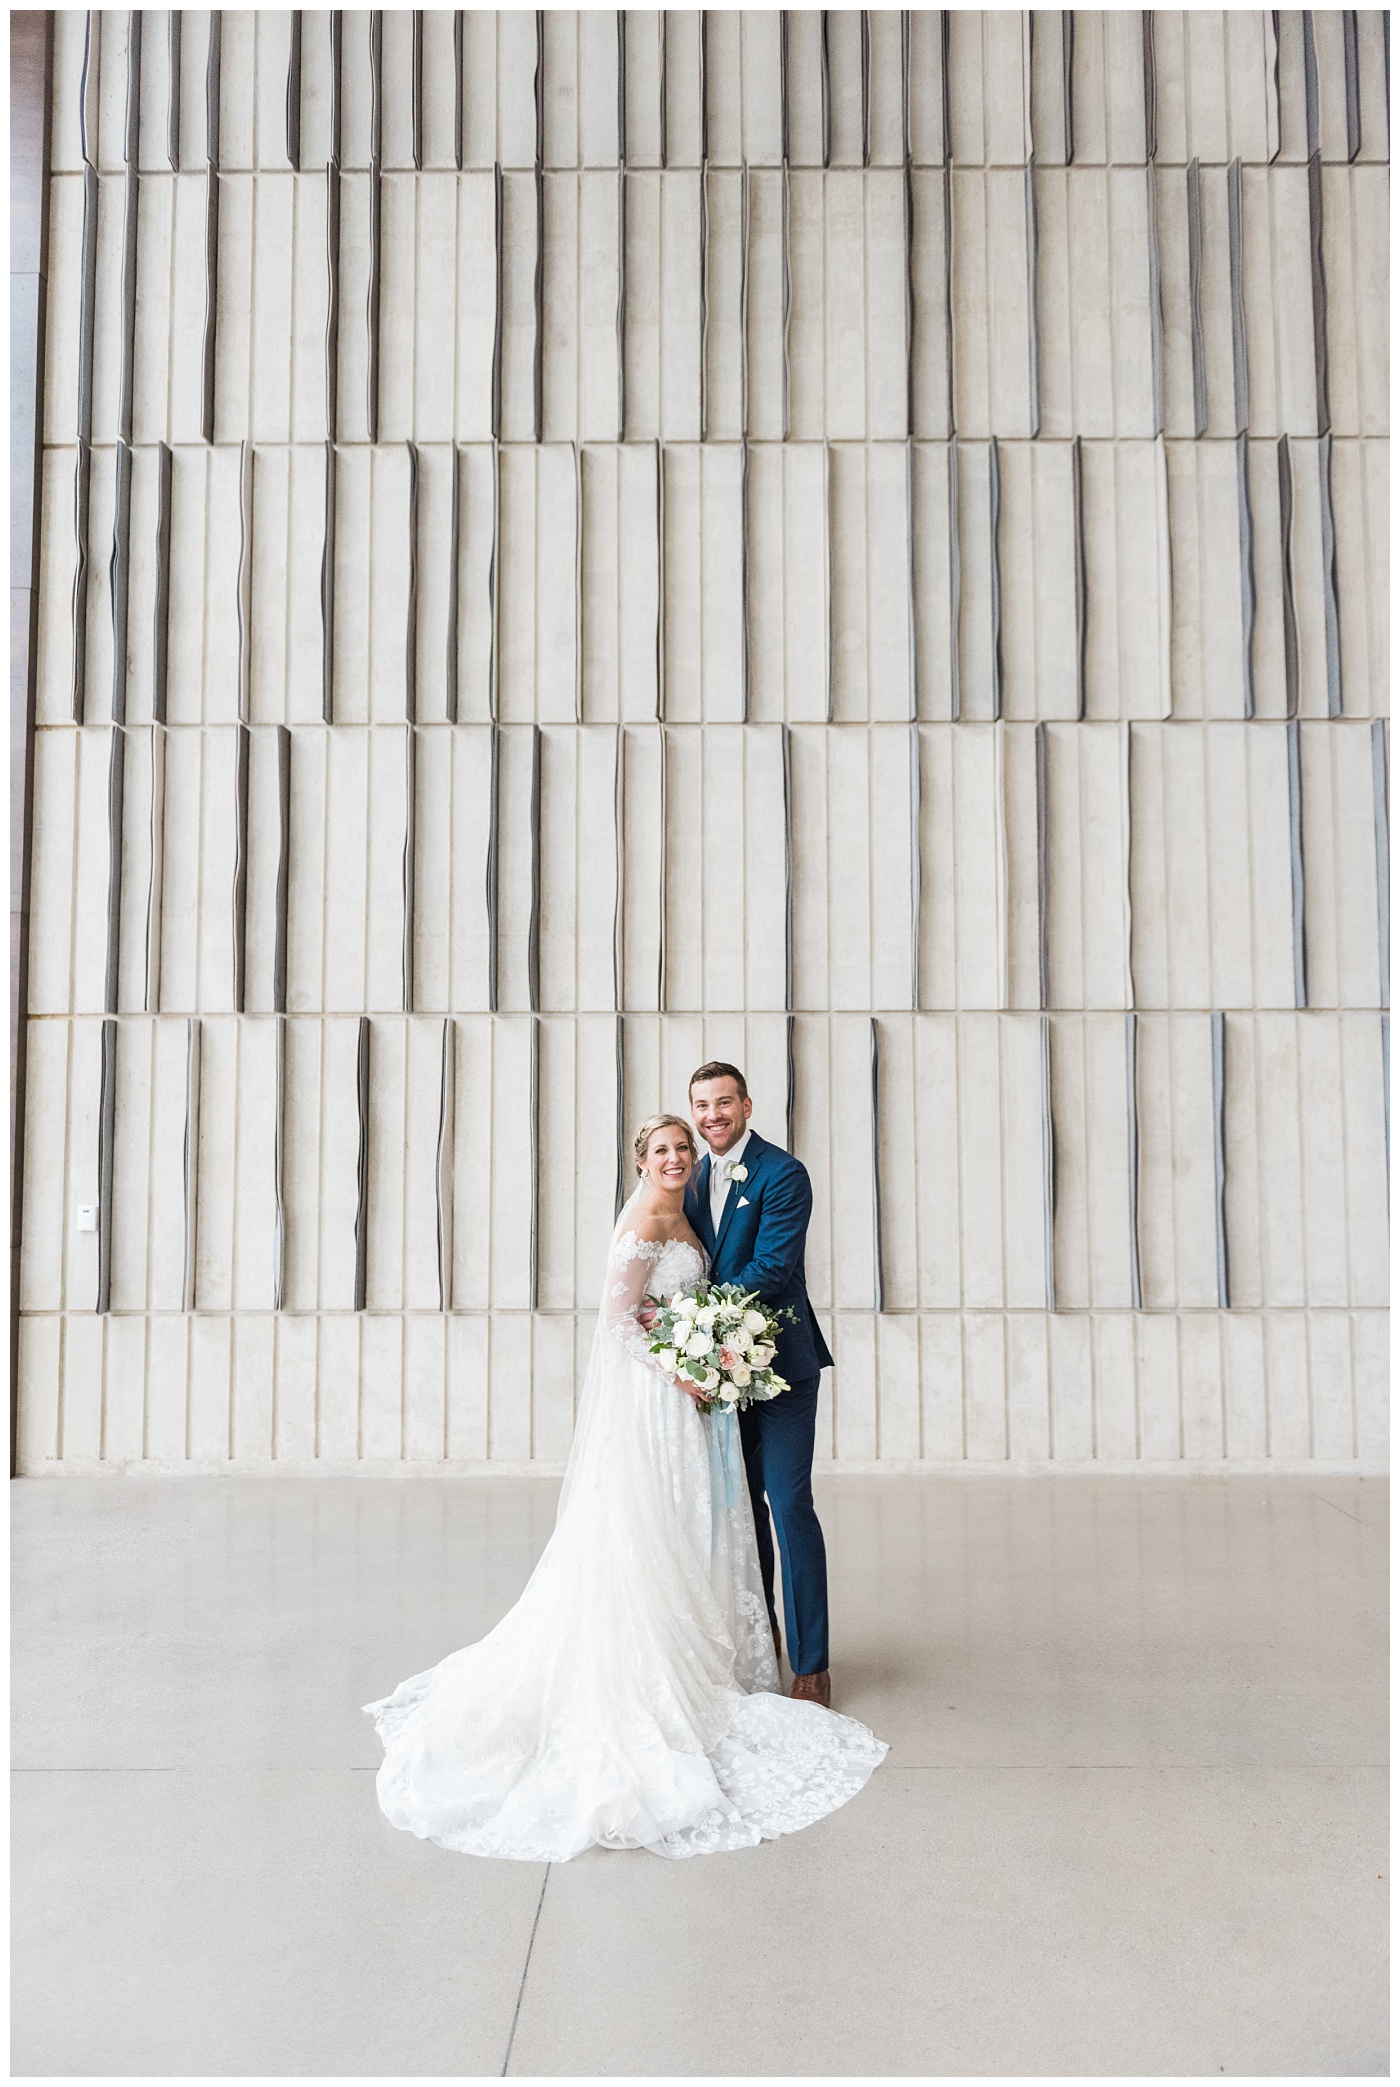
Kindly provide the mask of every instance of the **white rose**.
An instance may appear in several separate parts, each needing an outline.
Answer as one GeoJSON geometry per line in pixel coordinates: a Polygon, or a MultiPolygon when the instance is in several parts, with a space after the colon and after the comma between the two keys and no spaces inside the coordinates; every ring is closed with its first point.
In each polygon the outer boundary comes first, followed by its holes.
{"type": "Polygon", "coordinates": [[[760,1369],[765,1368],[772,1360],[776,1350],[772,1344],[760,1344],[753,1347],[750,1358],[752,1366],[760,1369]]]}
{"type": "Polygon", "coordinates": [[[752,1347],[752,1339],[747,1330],[741,1325],[728,1335],[730,1345],[738,1352],[742,1354],[748,1354],[752,1347]]]}
{"type": "Polygon", "coordinates": [[[694,1300],[681,1293],[676,1293],[670,1300],[671,1309],[680,1316],[687,1317],[693,1316],[695,1309],[694,1300]]]}
{"type": "Polygon", "coordinates": [[[750,1384],[751,1374],[750,1368],[739,1364],[731,1373],[732,1384],[739,1389],[745,1388],[750,1384]]]}
{"type": "Polygon", "coordinates": [[[719,1385],[719,1396],[724,1402],[733,1403],[738,1397],[738,1383],[726,1382],[719,1385]]]}
{"type": "Polygon", "coordinates": [[[699,1308],[694,1314],[698,1325],[712,1327],[718,1315],[720,1307],[713,1304],[708,1304],[699,1308]]]}
{"type": "Polygon", "coordinates": [[[748,1332],[754,1335],[760,1335],[766,1330],[766,1316],[754,1310],[747,1310],[744,1315],[743,1323],[748,1332]]]}
{"type": "Polygon", "coordinates": [[[697,1359],[708,1354],[711,1345],[708,1337],[698,1332],[685,1341],[683,1351],[686,1355],[697,1359]]]}
{"type": "Polygon", "coordinates": [[[720,1374],[716,1371],[711,1369],[706,1371],[704,1375],[700,1380],[701,1388],[708,1392],[712,1392],[720,1383],[720,1374]]]}
{"type": "Polygon", "coordinates": [[[662,1371],[668,1374],[676,1374],[679,1362],[679,1356],[677,1350],[673,1348],[666,1348],[657,1352],[657,1359],[658,1365],[662,1371]]]}

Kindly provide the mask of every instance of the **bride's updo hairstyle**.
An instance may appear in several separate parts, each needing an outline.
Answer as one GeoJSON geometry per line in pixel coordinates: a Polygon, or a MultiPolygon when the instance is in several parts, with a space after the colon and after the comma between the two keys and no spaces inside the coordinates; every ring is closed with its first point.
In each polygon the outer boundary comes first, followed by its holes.
{"type": "Polygon", "coordinates": [[[651,1138],[661,1128],[671,1126],[680,1130],[684,1135],[689,1148],[693,1165],[699,1158],[692,1127],[684,1119],[669,1113],[660,1113],[650,1117],[639,1127],[634,1140],[634,1150],[638,1175],[642,1174],[651,1138]]]}

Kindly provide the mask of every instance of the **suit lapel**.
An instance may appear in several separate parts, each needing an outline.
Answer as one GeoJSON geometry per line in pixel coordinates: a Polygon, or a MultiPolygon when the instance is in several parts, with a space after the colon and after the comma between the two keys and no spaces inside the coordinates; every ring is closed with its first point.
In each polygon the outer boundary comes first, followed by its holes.
{"type": "MultiPolygon", "coordinates": [[[[742,1196],[746,1195],[767,1151],[766,1142],[761,1140],[757,1134],[751,1134],[745,1153],[744,1163],[748,1169],[748,1178],[744,1183],[730,1182],[712,1252],[712,1260],[717,1260],[732,1217],[742,1196]]],[[[706,1206],[708,1210],[708,1175],[706,1185],[706,1206]]]]}

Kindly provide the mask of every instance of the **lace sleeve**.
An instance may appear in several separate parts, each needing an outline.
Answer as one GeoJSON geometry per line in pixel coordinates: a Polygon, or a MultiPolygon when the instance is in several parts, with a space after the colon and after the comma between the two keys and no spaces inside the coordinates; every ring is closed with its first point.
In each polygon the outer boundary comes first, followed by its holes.
{"type": "Polygon", "coordinates": [[[628,1232],[615,1242],[609,1258],[604,1304],[604,1321],[608,1329],[638,1362],[665,1377],[649,1347],[649,1337],[640,1325],[636,1315],[643,1302],[648,1274],[663,1252],[662,1243],[645,1241],[628,1232]]]}

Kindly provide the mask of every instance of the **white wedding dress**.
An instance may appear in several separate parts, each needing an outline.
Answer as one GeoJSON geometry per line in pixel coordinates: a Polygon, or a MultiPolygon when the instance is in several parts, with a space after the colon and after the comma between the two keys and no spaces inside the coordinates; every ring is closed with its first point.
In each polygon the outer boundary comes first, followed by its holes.
{"type": "Polygon", "coordinates": [[[670,1858],[737,1849],[805,1827],[855,1796],[888,1749],[857,1721],[780,1694],[735,1416],[723,1411],[708,1418],[656,1368],[635,1315],[644,1297],[668,1297],[704,1276],[704,1257],[686,1242],[647,1243],[625,1228],[631,1205],[614,1235],[605,1292],[553,1534],[520,1599],[491,1633],[367,1707],[386,1750],[376,1781],[380,1805],[391,1823],[458,1852],[540,1861],[566,1860],[592,1845],[647,1849],[670,1858]]]}

